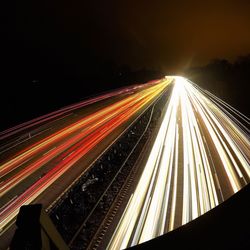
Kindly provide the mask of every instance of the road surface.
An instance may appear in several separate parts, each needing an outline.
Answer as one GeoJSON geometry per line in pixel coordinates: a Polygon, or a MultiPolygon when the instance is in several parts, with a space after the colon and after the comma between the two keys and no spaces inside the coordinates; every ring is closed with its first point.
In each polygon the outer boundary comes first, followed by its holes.
{"type": "Polygon", "coordinates": [[[105,248],[110,249],[121,249],[147,241],[183,225],[212,209],[227,199],[250,182],[250,151],[249,128],[250,120],[245,116],[212,94],[200,88],[192,82],[182,77],[168,76],[163,79],[141,85],[135,85],[114,91],[62,109],[17,126],[0,133],[1,144],[0,153],[0,237],[4,236],[12,227],[19,209],[23,205],[38,202],[43,203],[47,207],[51,206],[80,174],[84,173],[90,166],[92,162],[110,146],[129,125],[135,117],[140,115],[158,97],[173,84],[172,92],[166,101],[167,106],[162,117],[151,149],[146,151],[144,164],[134,188],[129,195],[128,203],[124,206],[119,219],[116,223],[115,228],[105,248]]]}
{"type": "Polygon", "coordinates": [[[159,96],[170,84],[170,80],[165,79],[141,85],[136,85],[97,97],[91,100],[87,101],[67,107],[61,110],[15,127],[6,131],[1,133],[2,139],[7,142],[2,144],[0,172],[0,231],[2,236],[12,226],[20,207],[24,205],[36,202],[41,202],[47,206],[49,205],[48,198],[52,193],[55,196],[50,198],[50,203],[56,199],[74,180],[78,176],[85,171],[92,163],[90,159],[94,159],[106,149],[133,120],[137,116],[159,96]],[[90,113],[87,105],[92,104],[97,103],[90,113]],[[79,170],[79,162],[81,162],[80,171],[79,170]],[[59,190],[51,190],[51,187],[59,190]],[[26,131],[32,128],[31,132],[26,131]],[[85,156],[85,165],[83,162],[85,156]]]}
{"type": "Polygon", "coordinates": [[[193,83],[182,77],[173,77],[175,81],[173,91],[161,125],[145,166],[136,186],[109,242],[107,249],[123,249],[152,239],[185,224],[210,210],[237,192],[250,181],[250,160],[249,119],[233,109],[223,102],[202,90],[193,83]],[[243,125],[235,119],[232,113],[244,119],[248,127],[243,125]]]}

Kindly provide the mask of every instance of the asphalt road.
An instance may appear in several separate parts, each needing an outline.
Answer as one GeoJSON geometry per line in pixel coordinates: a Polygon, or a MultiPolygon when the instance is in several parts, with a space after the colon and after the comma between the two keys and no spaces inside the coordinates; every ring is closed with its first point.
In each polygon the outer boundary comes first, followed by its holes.
{"type": "Polygon", "coordinates": [[[67,107],[58,112],[40,118],[8,130],[2,133],[1,154],[0,179],[0,212],[1,244],[7,245],[13,230],[13,223],[21,205],[38,202],[44,204],[45,207],[49,207],[56,200],[68,189],[72,182],[88,169],[93,161],[101,155],[122,133],[141,112],[152,103],[155,98],[164,91],[171,81],[167,79],[162,80],[141,85],[136,85],[113,92],[100,97],[67,107]]]}

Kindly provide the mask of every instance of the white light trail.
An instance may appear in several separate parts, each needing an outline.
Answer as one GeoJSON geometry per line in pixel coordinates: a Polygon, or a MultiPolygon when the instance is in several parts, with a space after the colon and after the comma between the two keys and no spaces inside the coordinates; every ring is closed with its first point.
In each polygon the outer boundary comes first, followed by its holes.
{"type": "MultiPolygon", "coordinates": [[[[141,243],[168,232],[194,219],[208,211],[238,191],[250,181],[250,145],[249,136],[246,132],[246,128],[227,111],[222,106],[228,106],[234,115],[236,110],[211,94],[207,94],[198,87],[183,77],[172,76],[165,78],[174,80],[173,90],[166,110],[146,164],[136,187],[108,245],[107,249],[121,249],[141,243]]],[[[250,120],[243,116],[245,122],[250,120]]]]}

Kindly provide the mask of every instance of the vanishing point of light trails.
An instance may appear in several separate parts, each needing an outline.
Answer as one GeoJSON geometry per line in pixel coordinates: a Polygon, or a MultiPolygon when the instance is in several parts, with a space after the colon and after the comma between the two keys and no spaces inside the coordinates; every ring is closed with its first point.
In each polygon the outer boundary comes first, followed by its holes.
{"type": "MultiPolygon", "coordinates": [[[[0,165],[0,198],[7,197],[8,201],[0,206],[0,232],[6,230],[13,222],[21,206],[32,203],[56,181],[62,176],[70,171],[74,171],[75,164],[89,152],[94,149],[97,144],[106,138],[120,126],[126,122],[136,114],[141,111],[154,100],[165,91],[170,82],[167,78],[157,84],[152,82],[141,86],[136,86],[136,90],[129,88],[121,93],[122,95],[118,101],[112,102],[101,109],[65,126],[24,148],[8,159],[0,165]],[[44,168],[47,164],[51,164],[53,167],[43,175],[34,180],[34,174],[40,169],[44,168]],[[25,184],[28,185],[20,194],[20,187],[25,184]]],[[[13,134],[16,130],[10,130],[6,132],[13,134]]],[[[23,126],[30,126],[29,122],[23,126]]],[[[15,127],[18,130],[23,127],[15,127]]],[[[87,169],[82,169],[83,172],[87,169]]]]}
{"type": "MultiPolygon", "coordinates": [[[[147,161],[134,192],[133,192],[109,243],[108,249],[121,249],[144,242],[170,231],[194,219],[208,211],[238,191],[250,181],[250,158],[249,119],[243,116],[248,128],[232,118],[236,111],[219,99],[207,94],[187,79],[180,77],[165,77],[169,79],[174,78],[175,82],[172,93],[158,132],[147,161]]],[[[238,116],[242,114],[237,112],[238,116]]]]}

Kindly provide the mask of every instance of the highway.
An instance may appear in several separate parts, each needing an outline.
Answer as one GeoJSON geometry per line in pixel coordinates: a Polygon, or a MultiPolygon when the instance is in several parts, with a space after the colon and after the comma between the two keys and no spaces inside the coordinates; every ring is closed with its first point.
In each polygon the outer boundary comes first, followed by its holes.
{"type": "Polygon", "coordinates": [[[143,84],[138,84],[112,91],[63,108],[59,110],[8,129],[0,133],[0,239],[6,235],[13,226],[20,207],[24,205],[40,202],[47,208],[51,206],[74,181],[78,176],[87,171],[91,165],[130,125],[141,114],[160,96],[171,87],[172,89],[165,101],[165,106],[152,137],[152,146],[144,150],[140,173],[128,197],[128,202],[121,207],[121,215],[114,223],[114,229],[110,234],[104,249],[123,249],[147,241],[177,228],[200,216],[229,198],[250,182],[250,119],[220,99],[184,77],[176,76],[166,76],[165,78],[143,84]]]}
{"type": "Polygon", "coordinates": [[[170,76],[165,78],[174,80],[174,87],[163,119],[141,175],[119,220],[106,249],[123,249],[150,240],[185,224],[210,210],[237,192],[250,181],[250,151],[249,128],[250,120],[221,100],[210,93],[201,89],[197,85],[182,77],[170,76]],[[244,120],[243,124],[238,120],[244,120]]]}
{"type": "MultiPolygon", "coordinates": [[[[91,153],[98,158],[97,147],[104,142],[111,143],[110,139],[115,133],[117,138],[121,132],[128,127],[132,120],[137,116],[161,94],[167,89],[172,80],[168,79],[162,79],[158,81],[154,81],[139,85],[135,85],[114,91],[62,109],[7,130],[1,133],[1,142],[0,185],[0,234],[3,235],[13,224],[20,207],[24,205],[36,202],[43,202],[42,196],[46,201],[46,196],[51,194],[50,188],[59,180],[66,179],[74,175],[79,161],[84,159],[85,156],[91,153]]],[[[91,162],[85,159],[86,164],[81,168],[81,172],[85,172],[91,162]]],[[[66,180],[64,185],[60,183],[61,187],[61,191],[66,189],[69,184],[66,180]]],[[[58,193],[51,200],[53,201],[57,199],[58,193]]],[[[108,145],[102,148],[103,152],[108,145]]],[[[71,183],[75,180],[71,178],[71,183]]]]}

